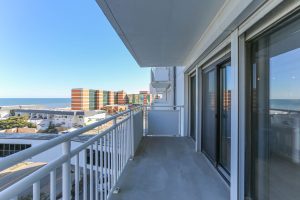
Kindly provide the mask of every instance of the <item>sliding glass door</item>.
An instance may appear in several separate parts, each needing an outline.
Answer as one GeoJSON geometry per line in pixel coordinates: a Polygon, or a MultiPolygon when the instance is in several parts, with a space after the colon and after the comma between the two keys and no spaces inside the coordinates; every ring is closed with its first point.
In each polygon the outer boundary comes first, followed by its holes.
{"type": "Polygon", "coordinates": [[[223,60],[216,63],[206,70],[203,71],[203,98],[202,111],[203,115],[202,128],[202,151],[212,162],[218,169],[225,178],[229,181],[230,174],[231,152],[231,92],[232,88],[231,71],[231,67],[230,60],[223,60]]]}
{"type": "Polygon", "coordinates": [[[231,93],[232,87],[231,70],[231,66],[230,62],[225,62],[224,64],[220,65],[219,72],[220,76],[219,81],[220,92],[219,93],[220,96],[219,101],[219,126],[220,124],[219,133],[219,164],[226,172],[228,176],[230,174],[231,150],[231,93]]]}
{"type": "Polygon", "coordinates": [[[215,67],[214,68],[204,71],[203,76],[203,99],[202,114],[203,118],[202,129],[202,152],[216,165],[217,159],[217,111],[218,113],[217,104],[217,71],[215,67]]]}
{"type": "Polygon", "coordinates": [[[252,78],[251,82],[252,88],[251,123],[251,130],[248,139],[248,164],[249,168],[247,172],[249,176],[248,184],[246,188],[246,197],[255,200],[291,200],[300,199],[300,18],[295,17],[284,24],[279,25],[279,26],[253,41],[249,45],[251,56],[251,63],[252,78]]]}

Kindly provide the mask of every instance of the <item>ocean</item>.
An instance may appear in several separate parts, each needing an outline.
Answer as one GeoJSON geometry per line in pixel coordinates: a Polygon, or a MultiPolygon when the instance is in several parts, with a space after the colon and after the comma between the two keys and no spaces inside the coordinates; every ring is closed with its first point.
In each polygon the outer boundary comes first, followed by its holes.
{"type": "Polygon", "coordinates": [[[39,105],[44,106],[48,108],[61,108],[70,107],[71,105],[71,99],[69,98],[0,98],[0,106],[4,106],[23,105],[39,105]]]}
{"type": "Polygon", "coordinates": [[[270,102],[270,107],[274,109],[280,109],[291,110],[300,111],[300,99],[271,99],[270,102]]]}

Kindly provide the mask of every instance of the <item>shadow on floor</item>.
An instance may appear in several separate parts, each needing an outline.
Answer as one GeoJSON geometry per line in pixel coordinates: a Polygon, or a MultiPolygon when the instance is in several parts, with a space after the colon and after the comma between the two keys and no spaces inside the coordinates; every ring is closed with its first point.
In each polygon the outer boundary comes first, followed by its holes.
{"type": "Polygon", "coordinates": [[[111,200],[118,200],[184,200],[228,200],[230,195],[228,187],[212,167],[208,163],[206,159],[201,154],[194,152],[193,143],[189,138],[161,137],[145,137],[142,141],[136,155],[135,159],[128,164],[117,185],[121,188],[120,194],[113,194],[111,200]]]}

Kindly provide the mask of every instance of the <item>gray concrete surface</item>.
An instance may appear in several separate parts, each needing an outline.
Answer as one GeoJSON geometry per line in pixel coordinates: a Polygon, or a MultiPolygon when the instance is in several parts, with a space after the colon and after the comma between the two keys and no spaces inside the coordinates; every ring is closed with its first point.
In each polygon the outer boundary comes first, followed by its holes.
{"type": "Polygon", "coordinates": [[[229,188],[217,173],[203,156],[204,155],[194,152],[193,143],[189,138],[163,137],[144,137],[134,160],[129,163],[121,177],[118,185],[121,189],[120,194],[113,194],[111,199],[114,200],[195,200],[229,200],[229,188]]]}

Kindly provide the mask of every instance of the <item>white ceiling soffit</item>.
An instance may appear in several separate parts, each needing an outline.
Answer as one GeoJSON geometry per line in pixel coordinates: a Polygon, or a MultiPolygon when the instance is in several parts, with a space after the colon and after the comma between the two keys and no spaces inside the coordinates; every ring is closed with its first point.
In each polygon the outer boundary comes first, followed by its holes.
{"type": "Polygon", "coordinates": [[[242,11],[245,8],[250,4],[252,0],[158,0],[96,0],[110,22],[128,49],[141,67],[174,66],[187,66],[192,63],[199,56],[203,48],[207,48],[211,40],[214,40],[220,32],[224,32],[226,28],[242,11]]]}

